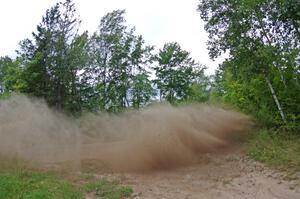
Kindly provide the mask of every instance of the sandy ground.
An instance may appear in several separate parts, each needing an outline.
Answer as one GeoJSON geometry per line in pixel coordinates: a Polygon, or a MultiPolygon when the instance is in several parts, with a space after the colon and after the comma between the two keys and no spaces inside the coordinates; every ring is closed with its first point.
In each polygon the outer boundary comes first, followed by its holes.
{"type": "Polygon", "coordinates": [[[140,199],[138,198],[182,199],[218,199],[216,198],[236,199],[300,199],[300,191],[299,180],[286,179],[288,174],[272,170],[267,168],[261,164],[247,159],[243,156],[239,154],[234,154],[226,155],[207,155],[200,160],[199,163],[188,167],[162,171],[155,171],[140,173],[131,173],[115,174],[97,175],[98,177],[113,178],[120,179],[123,183],[132,187],[134,191],[133,198],[140,199]]]}
{"type": "Polygon", "coordinates": [[[191,105],[176,107],[166,104],[160,104],[138,111],[129,111],[118,115],[98,114],[88,114],[76,121],[48,108],[46,103],[21,96],[14,97],[0,102],[0,152],[9,157],[18,157],[37,164],[42,167],[50,167],[74,171],[91,172],[97,177],[119,178],[122,183],[132,186],[135,192],[133,198],[168,198],[172,199],[197,198],[261,198],[300,199],[299,181],[284,181],[284,174],[270,170],[259,164],[245,159],[239,152],[223,152],[227,149],[232,150],[240,141],[247,129],[252,126],[251,119],[243,114],[205,105],[191,105]],[[102,174],[109,171],[149,171],[144,173],[102,174]],[[203,155],[208,152],[214,152],[219,154],[203,155]],[[157,169],[170,168],[164,171],[157,169]]]}

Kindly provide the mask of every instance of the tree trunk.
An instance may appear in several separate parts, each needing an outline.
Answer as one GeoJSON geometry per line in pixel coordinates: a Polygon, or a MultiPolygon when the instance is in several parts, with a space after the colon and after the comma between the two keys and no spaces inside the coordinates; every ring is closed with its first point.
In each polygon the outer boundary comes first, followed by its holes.
{"type": "Polygon", "coordinates": [[[108,93],[107,89],[108,91],[107,84],[107,61],[108,55],[105,51],[104,59],[103,68],[103,76],[102,74],[103,82],[104,92],[102,93],[103,95],[103,100],[101,109],[106,110],[107,108],[107,91],[108,93]]]}
{"type": "Polygon", "coordinates": [[[271,83],[267,77],[265,77],[265,79],[271,92],[271,93],[276,104],[279,112],[284,123],[288,122],[286,120],[286,119],[285,115],[283,111],[279,101],[277,97],[275,92],[271,83]]]}
{"type": "Polygon", "coordinates": [[[277,64],[277,62],[275,62],[274,65],[278,70],[279,72],[280,78],[283,84],[284,84],[284,88],[287,89],[287,87],[285,79],[283,75],[283,73],[281,69],[277,64]]]}
{"type": "Polygon", "coordinates": [[[297,77],[293,78],[295,79],[295,83],[299,91],[300,89],[300,84],[297,77]]]}
{"type": "MultiPolygon", "coordinates": [[[[268,42],[269,46],[272,46],[272,39],[270,35],[269,36],[266,30],[265,31],[264,25],[262,19],[257,16],[259,16],[256,10],[257,17],[259,18],[257,18],[263,33],[263,35],[267,41],[267,44],[268,42]]],[[[286,82],[284,78],[283,72],[282,71],[278,65],[277,61],[275,61],[274,66],[278,69],[280,77],[281,80],[284,85],[285,89],[287,88],[286,82]]],[[[263,44],[264,42],[264,41],[262,37],[261,40],[263,44]]]]}

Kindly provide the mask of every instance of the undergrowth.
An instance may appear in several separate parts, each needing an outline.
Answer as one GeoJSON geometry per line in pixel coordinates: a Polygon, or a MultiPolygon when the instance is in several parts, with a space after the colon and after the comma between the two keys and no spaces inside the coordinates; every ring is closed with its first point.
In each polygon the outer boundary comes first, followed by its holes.
{"type": "Polygon", "coordinates": [[[300,136],[295,133],[286,132],[286,133],[268,129],[261,129],[253,134],[250,138],[248,143],[246,147],[246,151],[248,156],[253,159],[264,163],[274,168],[286,170],[292,172],[300,172],[300,136]]]}

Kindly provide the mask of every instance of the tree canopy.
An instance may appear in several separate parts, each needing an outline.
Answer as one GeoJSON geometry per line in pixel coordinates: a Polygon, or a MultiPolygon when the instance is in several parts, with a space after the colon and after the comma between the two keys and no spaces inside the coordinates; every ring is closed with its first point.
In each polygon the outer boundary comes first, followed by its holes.
{"type": "Polygon", "coordinates": [[[79,31],[81,21],[72,0],[66,0],[56,4],[47,10],[31,37],[20,42],[18,56],[14,59],[5,56],[0,59],[0,90],[2,94],[14,92],[19,92],[45,99],[49,105],[57,109],[72,113],[80,113],[84,111],[100,111],[117,112],[127,108],[142,108],[154,101],[167,101],[174,105],[189,102],[204,102],[217,101],[232,105],[242,111],[250,114],[266,124],[295,128],[299,128],[300,118],[300,8],[299,0],[200,0],[198,6],[201,19],[205,22],[205,29],[209,35],[207,45],[211,59],[226,57],[225,61],[220,65],[213,78],[207,76],[203,73],[206,67],[197,62],[191,57],[190,53],[182,48],[178,42],[166,42],[162,48],[156,50],[154,46],[148,45],[142,35],[137,34],[134,26],[128,26],[125,17],[125,10],[115,10],[106,14],[101,18],[97,31],[91,34],[86,31],[79,31]]]}
{"type": "Polygon", "coordinates": [[[215,90],[223,100],[235,105],[246,112],[251,113],[267,122],[276,123],[288,123],[297,124],[300,120],[299,114],[300,110],[299,63],[300,54],[299,42],[300,36],[299,32],[300,18],[300,5],[299,1],[291,0],[243,0],[239,1],[231,0],[201,0],[198,7],[201,17],[205,22],[205,29],[209,34],[208,48],[211,58],[216,58],[224,54],[228,55],[226,61],[219,67],[216,78],[217,82],[215,90]]]}
{"type": "Polygon", "coordinates": [[[125,10],[115,10],[103,16],[96,32],[90,34],[86,31],[80,34],[79,30],[81,21],[72,0],[65,0],[48,9],[32,35],[32,38],[24,39],[20,44],[17,59],[6,57],[0,59],[0,81],[2,93],[19,92],[45,99],[49,105],[57,109],[72,113],[79,113],[83,111],[102,111],[117,112],[127,108],[141,108],[154,101],[158,101],[160,93],[160,100],[165,100],[174,104],[187,101],[204,101],[208,99],[207,77],[203,73],[204,67],[194,61],[188,52],[181,49],[179,43],[166,43],[163,49],[160,49],[158,54],[154,54],[154,47],[146,44],[142,35],[137,34],[135,28],[127,26],[125,15],[125,10]]]}

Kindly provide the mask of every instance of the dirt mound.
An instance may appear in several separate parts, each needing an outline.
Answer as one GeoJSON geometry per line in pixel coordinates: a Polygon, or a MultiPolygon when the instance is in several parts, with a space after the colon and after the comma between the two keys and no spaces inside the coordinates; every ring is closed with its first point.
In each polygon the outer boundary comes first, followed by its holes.
{"type": "Polygon", "coordinates": [[[100,113],[96,114],[88,114],[76,120],[49,109],[43,101],[33,100],[23,96],[15,96],[9,100],[1,101],[0,106],[0,149],[2,153],[21,157],[43,165],[50,163],[71,161],[77,163],[72,165],[78,167],[85,162],[102,163],[111,169],[125,171],[132,170],[161,169],[181,166],[193,163],[205,152],[215,152],[231,145],[234,137],[249,126],[249,118],[239,113],[205,105],[189,105],[175,108],[167,104],[160,104],[152,106],[140,111],[130,111],[117,115],[100,113]]]}

